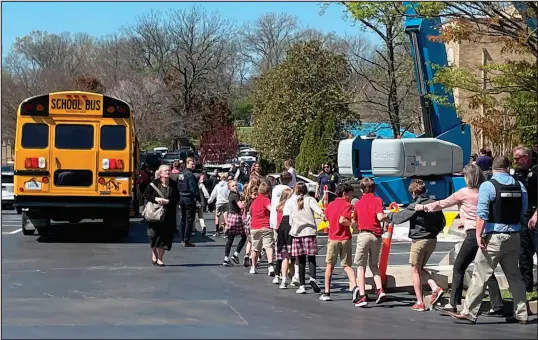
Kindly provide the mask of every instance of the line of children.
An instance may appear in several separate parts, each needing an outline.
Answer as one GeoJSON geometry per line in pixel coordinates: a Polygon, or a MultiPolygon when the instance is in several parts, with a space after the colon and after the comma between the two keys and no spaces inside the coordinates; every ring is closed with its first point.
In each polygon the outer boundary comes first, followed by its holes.
{"type": "MultiPolygon", "coordinates": [[[[383,233],[381,222],[399,224],[409,221],[410,227],[409,236],[412,240],[409,262],[412,268],[413,283],[418,302],[412,306],[413,311],[425,311],[425,305],[423,301],[421,277],[425,277],[433,292],[430,302],[433,306],[444,293],[424,268],[437,243],[437,236],[446,223],[443,213],[426,213],[414,210],[415,204],[426,204],[433,201],[426,194],[426,186],[422,180],[413,180],[409,186],[414,202],[401,212],[384,214],[382,200],[374,195],[376,185],[372,179],[366,178],[359,183],[363,196],[352,206],[354,188],[350,184],[343,183],[338,185],[336,192],[338,198],[329,204],[324,213],[315,200],[308,195],[306,186],[302,181],[296,184],[293,193],[291,189],[285,187],[281,192],[276,211],[277,242],[275,250],[273,233],[270,223],[271,202],[267,196],[269,189],[268,183],[263,182],[256,186],[248,186],[245,192],[246,196],[242,219],[238,212],[243,206],[238,203],[239,197],[232,181],[230,188],[230,214],[228,218],[228,236],[241,234],[242,238],[231,260],[239,264],[239,254],[246,240],[246,234],[252,245],[251,260],[245,255],[244,263],[246,267],[250,266],[250,273],[255,274],[259,253],[262,247],[266,249],[269,267],[268,276],[275,276],[273,283],[278,284],[281,289],[288,288],[288,271],[294,259],[298,265],[299,287],[295,293],[302,294],[306,293],[306,263],[309,263],[309,284],[315,293],[322,292],[316,280],[317,229],[314,213],[329,221],[329,231],[327,248],[324,292],[319,299],[323,301],[331,301],[330,292],[332,272],[339,258],[349,280],[353,303],[358,307],[365,307],[368,303],[365,287],[365,277],[366,265],[371,269],[376,289],[376,304],[384,302],[386,298],[379,273],[379,260],[383,233]],[[352,269],[352,227],[356,227],[358,232],[356,252],[354,262],[357,266],[357,276],[352,269]],[[273,250],[276,254],[276,271],[273,265],[273,250]]],[[[231,265],[229,255],[234,237],[229,237],[226,248],[224,265],[231,265]]]]}

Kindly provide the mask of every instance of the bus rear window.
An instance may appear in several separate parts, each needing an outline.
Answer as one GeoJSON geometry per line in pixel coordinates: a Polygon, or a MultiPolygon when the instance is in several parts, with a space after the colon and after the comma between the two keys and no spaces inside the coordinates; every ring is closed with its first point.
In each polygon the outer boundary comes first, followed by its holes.
{"type": "Polygon", "coordinates": [[[93,148],[94,144],[94,130],[93,126],[89,125],[61,124],[56,126],[55,133],[55,147],[58,149],[67,149],[88,150],[93,148]]]}
{"type": "Polygon", "coordinates": [[[124,150],[126,147],[126,127],[119,125],[112,125],[108,126],[101,126],[100,147],[103,150],[124,150]]]}
{"type": "Polygon", "coordinates": [[[39,123],[27,123],[22,126],[21,147],[27,149],[43,149],[48,147],[49,136],[49,128],[47,124],[39,123]]]}

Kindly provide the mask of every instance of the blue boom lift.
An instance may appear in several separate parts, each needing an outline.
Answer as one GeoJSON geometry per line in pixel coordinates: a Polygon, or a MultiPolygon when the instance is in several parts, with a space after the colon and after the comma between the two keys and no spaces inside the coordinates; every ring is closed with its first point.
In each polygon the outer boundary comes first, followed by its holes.
{"type": "Polygon", "coordinates": [[[361,136],[341,141],[338,150],[338,164],[341,175],[358,178],[375,177],[376,185],[376,193],[387,204],[394,202],[401,204],[409,204],[413,200],[407,190],[409,183],[415,178],[420,178],[425,181],[429,194],[439,199],[445,198],[465,185],[461,172],[464,165],[470,158],[471,146],[471,128],[457,116],[454,106],[440,105],[429,98],[429,94],[447,96],[449,104],[455,103],[451,91],[447,91],[439,84],[432,83],[435,73],[434,65],[447,66],[447,56],[444,44],[431,41],[427,37],[439,35],[440,18],[426,18],[418,16],[413,3],[405,3],[406,8],[405,30],[410,39],[425,132],[415,138],[389,139],[374,139],[361,136]]]}

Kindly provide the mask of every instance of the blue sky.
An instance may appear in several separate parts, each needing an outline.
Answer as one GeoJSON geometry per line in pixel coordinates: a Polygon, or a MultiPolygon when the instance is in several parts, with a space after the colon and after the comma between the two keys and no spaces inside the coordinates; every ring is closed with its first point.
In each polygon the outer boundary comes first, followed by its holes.
{"type": "MultiPolygon", "coordinates": [[[[222,17],[227,18],[239,24],[245,22],[252,21],[268,12],[284,12],[296,15],[302,25],[325,32],[334,32],[340,35],[355,35],[364,34],[352,22],[343,20],[343,9],[335,4],[331,5],[323,16],[319,15],[321,2],[2,2],[2,56],[6,55],[17,37],[21,37],[29,33],[33,30],[42,30],[50,33],[73,32],[85,32],[97,37],[117,31],[123,26],[129,25],[135,22],[136,17],[153,9],[164,11],[171,9],[189,8],[195,5],[199,5],[210,11],[218,11],[222,17]]],[[[375,37],[371,34],[365,34],[368,39],[375,43],[375,37]]]]}

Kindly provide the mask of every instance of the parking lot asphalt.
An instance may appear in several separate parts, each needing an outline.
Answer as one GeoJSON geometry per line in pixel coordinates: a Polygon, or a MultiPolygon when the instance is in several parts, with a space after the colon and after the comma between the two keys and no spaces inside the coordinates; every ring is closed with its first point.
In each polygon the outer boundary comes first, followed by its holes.
{"type": "MultiPolygon", "coordinates": [[[[23,236],[20,230],[20,216],[12,211],[2,211],[2,332],[4,338],[239,338],[499,338],[537,338],[536,319],[532,325],[505,324],[504,319],[480,318],[476,325],[457,324],[435,312],[418,313],[410,310],[414,297],[405,293],[394,294],[387,303],[380,305],[371,304],[366,308],[353,307],[342,270],[337,270],[332,292],[333,302],[321,302],[310,289],[306,295],[295,294],[295,289],[279,290],[271,281],[263,267],[258,275],[252,275],[242,266],[222,267],[225,239],[198,235],[194,238],[197,248],[184,248],[176,243],[165,258],[166,267],[151,266],[151,257],[144,224],[134,219],[129,236],[120,240],[112,238],[101,222],[88,222],[77,225],[61,224],[51,236],[23,236]]],[[[407,264],[409,242],[393,242],[390,264],[407,264]]],[[[439,261],[455,244],[446,242],[439,244],[431,262],[439,261]]],[[[212,228],[211,218],[207,214],[206,219],[210,232],[212,228]]],[[[320,238],[320,255],[324,255],[323,242],[320,238]]],[[[324,258],[319,256],[318,265],[323,268],[324,258]]],[[[321,278],[323,269],[319,267],[317,275],[321,278]]]]}

